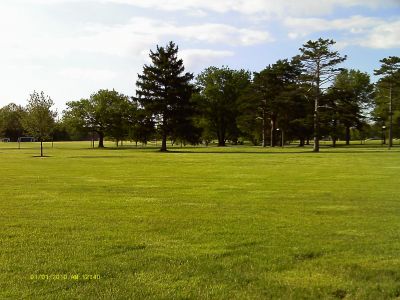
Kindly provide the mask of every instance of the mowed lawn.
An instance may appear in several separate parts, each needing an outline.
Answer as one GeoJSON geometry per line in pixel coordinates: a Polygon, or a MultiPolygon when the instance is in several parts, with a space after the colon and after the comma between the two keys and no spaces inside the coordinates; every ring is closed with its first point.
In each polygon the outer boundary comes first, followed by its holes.
{"type": "Polygon", "coordinates": [[[0,299],[292,299],[392,299],[400,296],[400,150],[398,146],[390,151],[380,146],[323,147],[320,153],[312,153],[310,148],[263,149],[259,147],[195,148],[175,148],[169,153],[160,153],[154,148],[141,149],[125,148],[89,149],[89,142],[81,143],[56,143],[53,149],[46,143],[45,158],[33,157],[39,154],[38,144],[22,144],[22,150],[12,143],[0,145],[0,299]]]}

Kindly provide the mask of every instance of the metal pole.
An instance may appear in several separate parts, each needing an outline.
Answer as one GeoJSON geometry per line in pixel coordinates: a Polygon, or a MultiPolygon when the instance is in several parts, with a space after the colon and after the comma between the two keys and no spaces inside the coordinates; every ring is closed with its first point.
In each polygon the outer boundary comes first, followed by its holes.
{"type": "Polygon", "coordinates": [[[393,134],[392,136],[393,130],[393,120],[392,103],[392,83],[390,83],[390,90],[389,95],[390,99],[389,108],[389,116],[390,120],[389,131],[389,138],[388,149],[390,150],[393,144],[393,134]]]}

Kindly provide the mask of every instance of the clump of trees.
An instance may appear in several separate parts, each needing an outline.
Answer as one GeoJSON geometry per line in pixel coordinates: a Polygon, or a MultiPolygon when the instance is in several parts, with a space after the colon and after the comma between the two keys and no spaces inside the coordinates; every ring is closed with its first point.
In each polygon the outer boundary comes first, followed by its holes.
{"type": "Polygon", "coordinates": [[[240,136],[240,130],[238,126],[238,118],[240,114],[239,109],[239,99],[244,93],[250,83],[251,75],[248,71],[242,70],[232,70],[227,67],[218,68],[214,67],[209,67],[196,77],[196,84],[198,92],[195,100],[199,110],[199,117],[203,119],[202,123],[207,132],[212,132],[214,136],[218,139],[218,146],[225,146],[228,139],[236,144],[240,136]]]}
{"type": "Polygon", "coordinates": [[[22,120],[25,118],[26,113],[25,108],[19,105],[13,104],[15,103],[10,103],[0,109],[0,136],[10,139],[10,141],[15,142],[19,140],[17,139],[24,135],[25,131],[22,120]]]}
{"type": "Polygon", "coordinates": [[[91,134],[97,134],[99,142],[98,147],[104,148],[104,139],[106,135],[116,140],[117,144],[127,138],[130,126],[131,117],[135,112],[135,107],[129,102],[129,97],[119,93],[114,90],[101,90],[96,93],[92,94],[89,99],[82,99],[78,101],[72,101],[67,103],[67,108],[64,112],[64,121],[68,126],[74,130],[86,133],[86,135],[91,134]]]}
{"type": "Polygon", "coordinates": [[[113,90],[100,90],[86,99],[68,102],[61,121],[55,121],[56,113],[52,111],[53,101],[42,92],[32,94],[26,107],[10,104],[0,109],[0,136],[16,141],[20,137],[29,134],[41,142],[51,139],[98,139],[98,147],[103,148],[105,139],[115,140],[117,146],[128,140],[145,144],[152,139],[162,139],[160,151],[167,151],[167,139],[171,140],[172,144],[179,142],[183,144],[208,144],[216,139],[218,147],[250,140],[254,145],[269,146],[283,146],[293,140],[299,141],[299,146],[308,145],[313,138],[313,151],[318,152],[320,139],[330,139],[335,147],[338,139],[345,140],[348,145],[353,137],[361,139],[378,136],[381,128],[389,128],[389,148],[393,143],[394,137],[400,137],[400,57],[391,56],[381,60],[381,68],[374,72],[381,77],[376,84],[371,83],[370,75],[359,70],[339,68],[346,57],[331,49],[335,41],[321,38],[315,41],[309,41],[300,48],[299,55],[289,59],[282,59],[258,72],[252,73],[246,70],[235,70],[228,67],[209,67],[196,76],[186,71],[183,63],[178,54],[178,46],[171,42],[164,47],[157,46],[156,51],[150,51],[151,64],[145,65],[136,83],[136,96],[130,97],[113,90]]]}
{"type": "Polygon", "coordinates": [[[6,137],[12,141],[16,142],[23,136],[28,135],[40,142],[40,156],[43,157],[43,142],[51,138],[56,131],[56,120],[57,112],[51,109],[54,104],[53,100],[42,92],[39,93],[35,91],[30,95],[27,106],[23,107],[12,103],[0,109],[0,136],[6,137]]]}
{"type": "Polygon", "coordinates": [[[390,56],[381,60],[381,68],[374,71],[375,75],[381,76],[381,78],[377,84],[377,88],[376,109],[373,114],[384,124],[388,122],[389,124],[389,148],[393,147],[393,121],[395,116],[398,125],[400,124],[399,103],[399,92],[400,88],[399,84],[400,80],[400,57],[390,56]]]}

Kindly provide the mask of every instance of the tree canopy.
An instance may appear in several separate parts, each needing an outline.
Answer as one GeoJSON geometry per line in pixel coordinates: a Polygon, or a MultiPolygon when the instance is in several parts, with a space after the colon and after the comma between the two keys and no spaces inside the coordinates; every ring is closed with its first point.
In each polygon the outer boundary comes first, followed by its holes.
{"type": "Polygon", "coordinates": [[[22,106],[12,103],[11,103],[0,109],[0,135],[8,138],[12,141],[16,142],[19,137],[23,136],[25,131],[22,120],[25,118],[26,111],[22,106]]]}
{"type": "Polygon", "coordinates": [[[219,68],[213,67],[209,67],[196,77],[196,85],[200,92],[197,102],[210,130],[216,134],[219,146],[225,146],[227,138],[236,143],[239,136],[239,130],[237,126],[238,108],[238,100],[246,88],[250,83],[251,76],[250,72],[243,70],[233,70],[226,67],[219,68]]]}
{"type": "Polygon", "coordinates": [[[177,137],[182,137],[188,132],[182,130],[182,124],[191,127],[193,123],[191,119],[194,115],[194,111],[190,100],[195,87],[190,82],[194,78],[193,74],[186,72],[183,64],[183,60],[178,58],[178,48],[172,41],[164,47],[157,46],[156,52],[150,51],[151,64],[143,66],[143,73],[138,75],[136,95],[136,99],[140,105],[154,122],[162,137],[162,145],[160,151],[167,151],[167,139],[169,135],[177,137]]]}
{"type": "Polygon", "coordinates": [[[40,155],[43,156],[43,140],[50,138],[53,129],[55,124],[55,120],[57,113],[51,109],[54,104],[53,100],[48,96],[45,95],[43,91],[39,94],[38,92],[34,91],[30,96],[28,103],[26,107],[26,112],[25,116],[22,120],[24,125],[25,131],[40,141],[41,147],[40,155]]]}
{"type": "Polygon", "coordinates": [[[128,97],[113,90],[99,90],[98,92],[91,95],[89,99],[82,99],[78,101],[72,101],[67,103],[67,108],[64,112],[64,121],[74,127],[89,132],[93,132],[97,133],[99,140],[98,148],[104,148],[104,138],[106,134],[117,141],[121,140],[128,135],[129,118],[131,110],[131,104],[128,97]]]}

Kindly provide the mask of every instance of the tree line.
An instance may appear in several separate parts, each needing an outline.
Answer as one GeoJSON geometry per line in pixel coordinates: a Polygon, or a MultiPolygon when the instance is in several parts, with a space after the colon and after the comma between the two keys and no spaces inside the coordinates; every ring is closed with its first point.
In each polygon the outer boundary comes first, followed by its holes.
{"type": "Polygon", "coordinates": [[[196,76],[186,71],[183,62],[178,56],[178,46],[172,42],[163,47],[157,46],[156,51],[150,51],[151,63],[145,65],[136,82],[136,96],[130,97],[113,90],[100,90],[86,99],[68,102],[61,119],[56,121],[56,112],[52,111],[53,101],[42,92],[32,94],[26,107],[10,104],[0,109],[0,136],[15,140],[24,135],[31,135],[41,142],[51,139],[59,140],[97,138],[99,147],[104,147],[104,139],[114,140],[118,145],[128,140],[145,144],[155,138],[161,140],[161,151],[167,151],[167,142],[189,144],[208,144],[215,140],[221,146],[249,141],[255,145],[268,146],[282,146],[292,141],[299,141],[299,146],[313,143],[313,151],[318,152],[320,139],[329,139],[334,147],[339,139],[349,144],[351,139],[378,138],[387,129],[389,133],[388,144],[392,147],[394,137],[400,137],[400,58],[395,56],[382,59],[380,69],[374,71],[380,78],[374,85],[368,74],[357,70],[340,68],[340,64],[348,58],[331,49],[335,43],[332,39],[321,39],[306,42],[299,50],[299,54],[292,58],[279,60],[260,71],[252,73],[246,70],[235,70],[228,67],[208,67],[196,76]]]}

